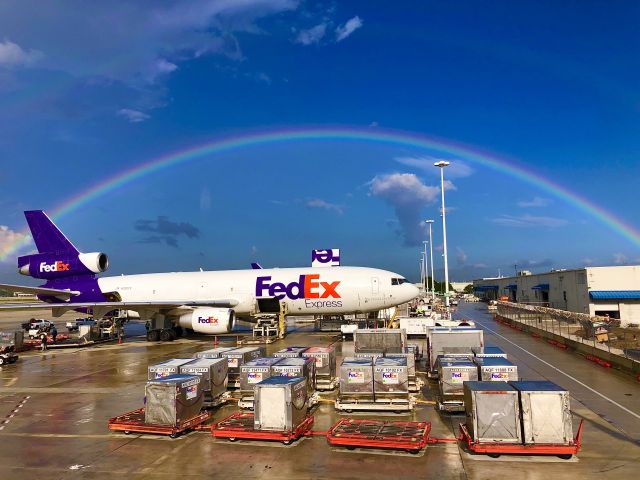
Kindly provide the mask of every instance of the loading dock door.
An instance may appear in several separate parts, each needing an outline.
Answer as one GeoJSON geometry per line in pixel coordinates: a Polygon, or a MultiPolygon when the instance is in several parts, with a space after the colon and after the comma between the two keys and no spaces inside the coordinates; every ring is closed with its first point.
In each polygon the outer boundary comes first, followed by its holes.
{"type": "Polygon", "coordinates": [[[379,292],[379,281],[378,277],[373,277],[372,276],[371,281],[372,294],[378,294],[379,292]]]}

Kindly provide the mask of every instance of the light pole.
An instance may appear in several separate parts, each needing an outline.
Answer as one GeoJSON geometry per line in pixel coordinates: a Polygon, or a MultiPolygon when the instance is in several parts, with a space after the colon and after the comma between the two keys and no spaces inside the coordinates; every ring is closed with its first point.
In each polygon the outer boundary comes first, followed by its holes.
{"type": "Polygon", "coordinates": [[[423,255],[420,261],[420,273],[421,283],[424,287],[425,270],[424,257],[423,255]]]}
{"type": "Polygon", "coordinates": [[[443,241],[443,249],[445,284],[445,307],[448,313],[449,309],[449,290],[448,267],[447,249],[446,226],[446,211],[445,204],[444,181],[444,168],[448,166],[451,163],[443,160],[434,163],[435,166],[440,168],[441,180],[441,190],[442,212],[443,241]]]}
{"type": "Polygon", "coordinates": [[[434,301],[435,297],[434,283],[435,279],[434,274],[433,251],[432,232],[432,225],[434,222],[434,220],[427,220],[425,221],[429,226],[429,238],[430,252],[431,274],[431,292],[432,302],[434,301]]]}
{"type": "Polygon", "coordinates": [[[427,247],[427,241],[423,241],[424,251],[423,250],[424,271],[425,298],[427,297],[428,287],[428,268],[427,247]]]}

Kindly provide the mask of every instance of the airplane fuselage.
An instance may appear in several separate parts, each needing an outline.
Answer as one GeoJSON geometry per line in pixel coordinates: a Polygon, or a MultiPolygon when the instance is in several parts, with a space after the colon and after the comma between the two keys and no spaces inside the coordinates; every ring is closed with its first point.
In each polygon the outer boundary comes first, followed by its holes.
{"type": "Polygon", "coordinates": [[[237,316],[247,316],[257,313],[258,299],[277,298],[287,304],[289,313],[300,315],[329,314],[340,314],[375,311],[404,303],[416,297],[418,292],[415,286],[406,282],[402,276],[385,270],[362,267],[340,267],[312,268],[308,267],[247,270],[208,271],[143,274],[98,278],[98,286],[102,292],[117,292],[123,302],[172,301],[179,299],[204,302],[213,299],[230,299],[238,302],[233,308],[237,316]]]}

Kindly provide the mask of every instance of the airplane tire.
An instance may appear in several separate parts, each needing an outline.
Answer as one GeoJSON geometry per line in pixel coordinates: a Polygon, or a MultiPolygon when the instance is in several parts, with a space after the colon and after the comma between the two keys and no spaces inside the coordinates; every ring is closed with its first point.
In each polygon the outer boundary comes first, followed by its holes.
{"type": "Polygon", "coordinates": [[[147,334],[147,340],[151,342],[156,342],[160,340],[160,331],[158,330],[150,330],[147,334]]]}
{"type": "Polygon", "coordinates": [[[182,337],[183,333],[183,329],[181,326],[172,327],[175,334],[176,338],[178,338],[182,337]]]}
{"type": "Polygon", "coordinates": [[[167,329],[163,329],[165,330],[160,331],[160,340],[164,342],[171,341],[174,339],[172,333],[172,331],[167,329]]]}

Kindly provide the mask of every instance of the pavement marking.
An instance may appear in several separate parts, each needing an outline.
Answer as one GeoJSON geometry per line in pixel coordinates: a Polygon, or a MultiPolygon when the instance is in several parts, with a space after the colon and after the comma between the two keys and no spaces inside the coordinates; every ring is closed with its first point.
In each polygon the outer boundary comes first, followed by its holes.
{"type": "Polygon", "coordinates": [[[16,413],[18,413],[20,408],[29,400],[30,396],[25,396],[10,412],[0,423],[0,431],[4,429],[7,424],[10,423],[11,419],[15,417],[16,413]]]}
{"type": "Polygon", "coordinates": [[[487,330],[528,354],[556,371],[562,374],[592,392],[631,415],[640,420],[640,415],[632,411],[596,390],[587,385],[571,375],[565,372],[546,361],[505,337],[494,330],[488,327],[484,324],[476,321],[481,327],[487,330]]]}

